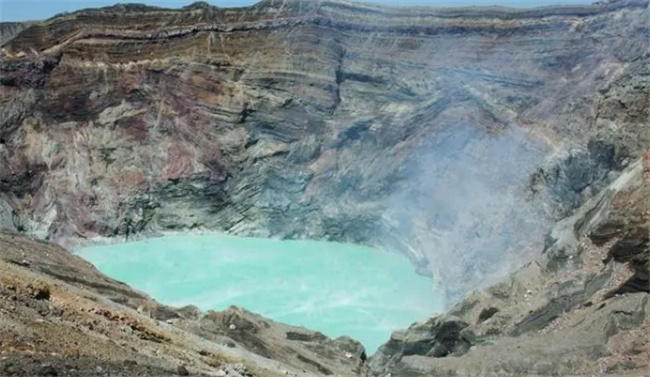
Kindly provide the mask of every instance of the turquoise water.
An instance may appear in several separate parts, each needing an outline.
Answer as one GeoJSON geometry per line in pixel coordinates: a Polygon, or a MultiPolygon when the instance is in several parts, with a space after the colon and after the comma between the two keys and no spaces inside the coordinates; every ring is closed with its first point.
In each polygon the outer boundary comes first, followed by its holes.
{"type": "Polygon", "coordinates": [[[412,322],[425,319],[441,308],[442,302],[432,291],[430,279],[415,274],[413,267],[406,258],[386,251],[346,244],[310,241],[286,241],[210,234],[169,236],[128,243],[88,247],[78,250],[78,254],[92,263],[104,273],[150,295],[162,303],[175,306],[195,305],[204,310],[222,310],[234,304],[284,323],[303,326],[320,331],[331,337],[348,335],[362,342],[370,354],[388,339],[392,331],[408,327],[412,322]]]}

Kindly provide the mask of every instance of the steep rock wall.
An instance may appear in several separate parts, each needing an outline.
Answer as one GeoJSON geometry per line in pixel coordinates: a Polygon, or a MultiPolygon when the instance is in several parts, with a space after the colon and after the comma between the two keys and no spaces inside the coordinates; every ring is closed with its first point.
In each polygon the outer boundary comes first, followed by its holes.
{"type": "Polygon", "coordinates": [[[554,226],[544,253],[503,281],[484,290],[474,291],[444,314],[413,324],[407,329],[395,332],[369,361],[374,375],[413,376],[433,375],[446,376],[591,375],[601,373],[642,376],[648,367],[650,312],[648,265],[650,258],[650,150],[644,158],[636,160],[613,182],[569,217],[554,226]]]}
{"type": "Polygon", "coordinates": [[[0,22],[0,44],[6,43],[12,38],[26,28],[35,22],[0,22]]]}
{"type": "Polygon", "coordinates": [[[650,145],[648,126],[650,82],[648,44],[650,11],[646,0],[617,1],[582,7],[543,8],[521,11],[497,8],[453,10],[386,8],[336,1],[269,1],[247,8],[223,9],[197,3],[179,10],[123,5],[62,15],[33,26],[3,44],[0,85],[0,198],[11,207],[13,226],[26,233],[63,243],[100,236],[129,236],[163,230],[216,229],[236,234],[297,238],[321,238],[378,245],[404,252],[454,298],[514,266],[540,248],[547,223],[567,216],[608,183],[614,175],[650,145]],[[470,175],[466,179],[454,180],[460,170],[470,175]],[[497,193],[489,204],[479,198],[497,193]]]}

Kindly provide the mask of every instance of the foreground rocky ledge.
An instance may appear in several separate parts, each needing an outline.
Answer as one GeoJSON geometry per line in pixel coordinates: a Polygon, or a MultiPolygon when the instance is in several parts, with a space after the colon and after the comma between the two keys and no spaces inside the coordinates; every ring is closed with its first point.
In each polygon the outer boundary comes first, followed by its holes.
{"type": "Polygon", "coordinates": [[[202,313],[195,307],[173,308],[158,304],[143,294],[105,276],[88,263],[58,246],[30,239],[15,233],[0,232],[0,376],[43,376],[168,375],[194,375],[231,376],[309,376],[335,375],[348,376],[363,374],[366,357],[363,347],[356,341],[343,337],[332,340],[317,332],[280,324],[235,307],[221,312],[202,313]]]}

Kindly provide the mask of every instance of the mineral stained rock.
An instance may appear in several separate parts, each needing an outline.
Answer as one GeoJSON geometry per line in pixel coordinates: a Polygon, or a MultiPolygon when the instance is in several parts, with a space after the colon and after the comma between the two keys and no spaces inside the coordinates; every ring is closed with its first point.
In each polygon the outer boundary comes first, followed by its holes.
{"type": "Polygon", "coordinates": [[[0,22],[0,44],[6,43],[12,38],[35,22],[0,22]]]}
{"type": "Polygon", "coordinates": [[[456,304],[446,313],[412,325],[407,329],[397,332],[371,357],[369,364],[374,375],[413,376],[431,375],[440,376],[596,375],[600,373],[641,376],[647,373],[650,350],[650,284],[648,280],[648,263],[650,259],[650,174],[650,164],[638,159],[604,190],[581,207],[571,216],[555,225],[549,237],[549,243],[543,255],[524,266],[507,279],[484,290],[477,290],[456,304]]]}
{"type": "Polygon", "coordinates": [[[12,208],[12,226],[28,234],[64,244],[97,236],[130,236],[167,230],[216,229],[234,234],[288,238],[320,238],[377,245],[405,253],[454,298],[523,261],[543,244],[543,232],[551,222],[567,216],[601,189],[650,144],[649,123],[648,0],[609,1],[594,5],[516,10],[502,8],[432,9],[389,8],[338,1],[266,0],[247,8],[225,9],[197,3],[175,10],[136,5],[121,5],[60,15],[30,26],[3,43],[0,70],[0,199],[12,208]]]}
{"type": "Polygon", "coordinates": [[[648,197],[650,148],[650,13],[648,0],[603,1],[590,6],[548,7],[524,10],[493,7],[460,9],[390,8],[339,1],[266,0],[248,8],[226,9],[198,3],[176,10],[128,4],[64,14],[33,24],[1,24],[0,99],[0,227],[68,246],[97,236],[126,238],[169,230],[214,229],[236,234],[284,238],[318,238],[378,245],[406,254],[454,300],[515,270],[508,279],[468,295],[445,313],[395,333],[375,355],[369,356],[350,338],[328,339],[319,334],[278,324],[235,307],[220,313],[201,313],[195,308],[170,309],[102,275],[60,248],[12,233],[0,233],[0,325],[3,356],[1,374],[92,373],[99,364],[103,371],[122,373],[126,367],[143,374],[178,374],[179,364],[190,374],[270,375],[417,375],[552,375],[610,373],[641,375],[648,367],[648,197]],[[36,300],[27,287],[47,285],[50,299],[36,300]],[[47,342],[33,342],[22,329],[28,325],[47,342]],[[105,352],[88,356],[78,344],[105,352]],[[72,368],[59,352],[77,359],[72,368]]]}

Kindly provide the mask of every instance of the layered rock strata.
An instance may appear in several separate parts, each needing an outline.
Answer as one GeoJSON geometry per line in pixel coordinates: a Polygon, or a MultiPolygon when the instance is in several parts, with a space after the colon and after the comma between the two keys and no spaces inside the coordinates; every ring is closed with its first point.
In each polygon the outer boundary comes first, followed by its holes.
{"type": "Polygon", "coordinates": [[[0,70],[0,228],[67,245],[103,237],[150,236],[162,231],[203,229],[263,237],[327,239],[380,246],[407,254],[422,273],[431,275],[452,300],[464,297],[450,311],[398,332],[369,360],[358,343],[346,338],[333,340],[303,329],[290,328],[236,308],[220,313],[198,313],[191,308],[166,308],[104,276],[60,248],[13,233],[1,234],[0,292],[3,374],[90,373],[92,364],[116,373],[137,367],[142,374],[229,373],[264,375],[285,374],[413,376],[428,375],[549,375],[615,373],[641,376],[648,366],[648,164],[650,141],[650,13],[648,0],[605,1],[592,5],[515,10],[503,8],[431,9],[389,8],[338,1],[265,0],[249,8],[223,9],[199,3],[175,10],[136,5],[122,5],[61,15],[27,27],[3,24],[0,70]],[[62,343],[61,331],[77,334],[72,344],[62,343]],[[93,355],[76,350],[74,344],[92,344],[93,355]],[[251,364],[245,368],[223,355],[251,364]]]}
{"type": "Polygon", "coordinates": [[[543,255],[523,267],[506,280],[487,289],[473,292],[444,314],[413,325],[405,330],[394,333],[391,338],[369,361],[374,375],[413,376],[433,375],[438,376],[598,375],[605,374],[641,376],[649,369],[650,340],[650,285],[648,277],[650,256],[650,151],[645,162],[637,160],[609,186],[572,215],[554,227],[543,255]]]}
{"type": "Polygon", "coordinates": [[[371,244],[403,252],[457,298],[478,282],[502,275],[501,261],[523,262],[542,243],[545,226],[566,216],[603,187],[650,143],[648,128],[648,1],[640,0],[606,2],[591,6],[513,10],[504,8],[432,9],[387,8],[336,1],[266,1],[247,8],[221,9],[198,3],[176,10],[126,4],[62,15],[31,26],[3,44],[0,85],[0,201],[13,210],[11,226],[31,235],[63,243],[100,236],[125,237],[167,230],[215,229],[243,235],[326,239],[371,244]]]}

